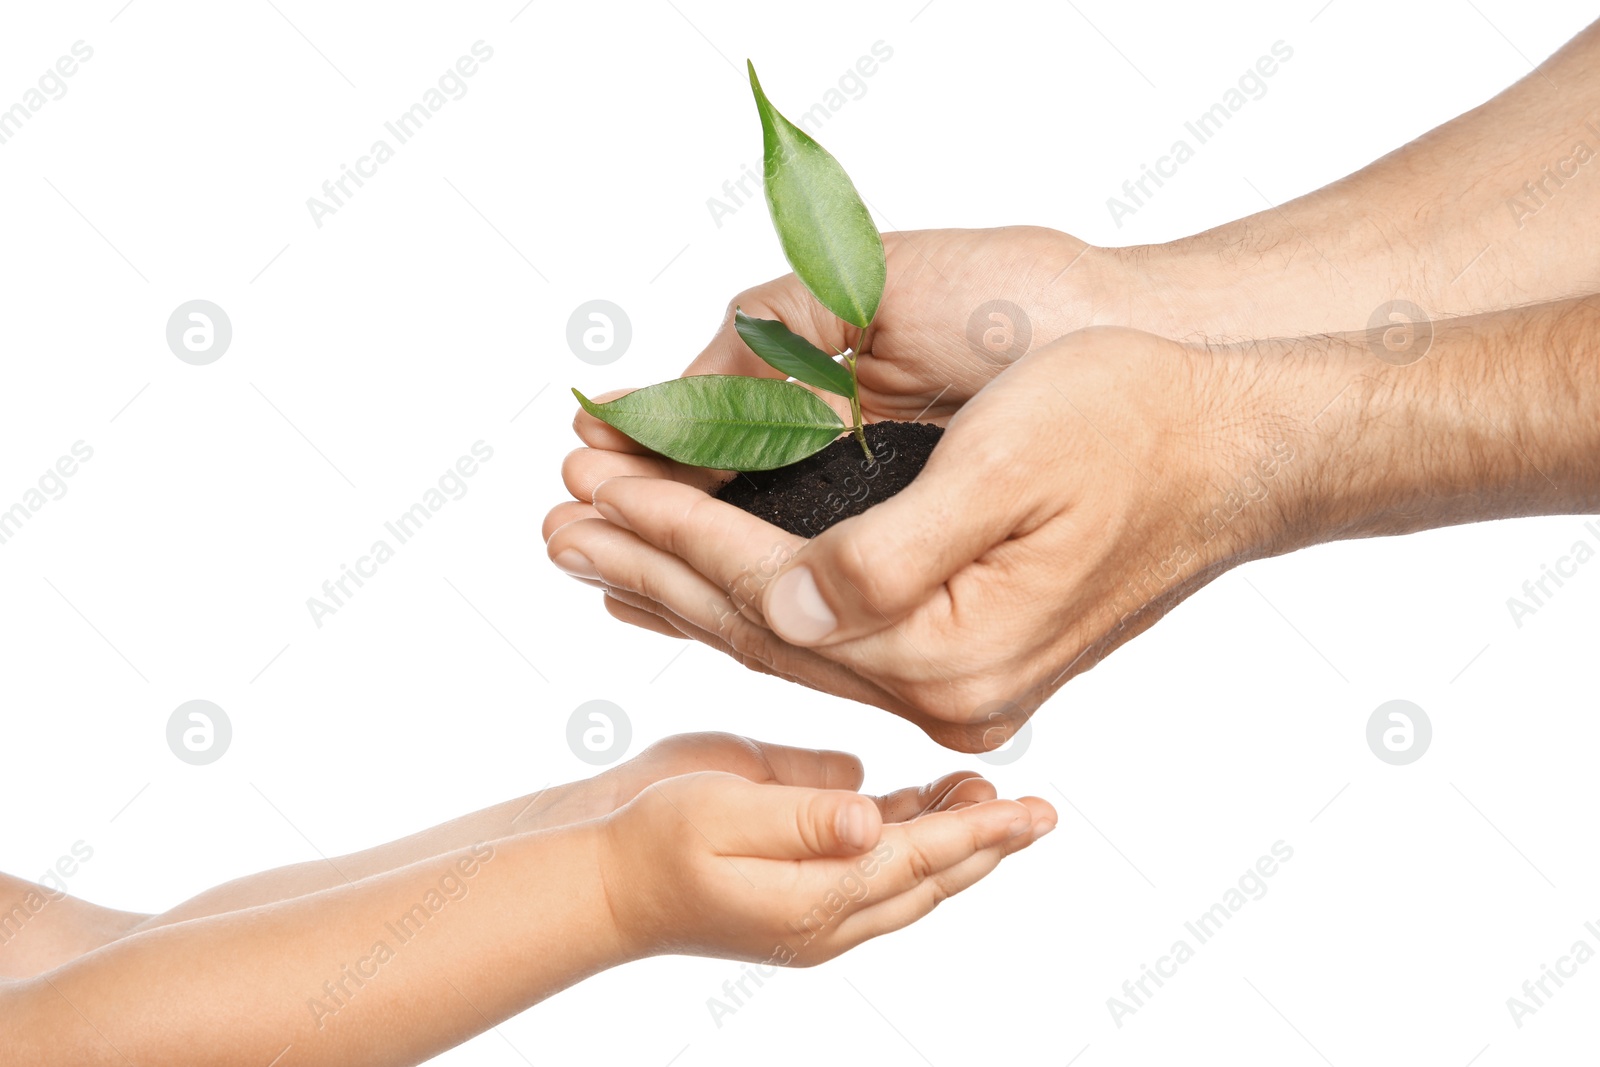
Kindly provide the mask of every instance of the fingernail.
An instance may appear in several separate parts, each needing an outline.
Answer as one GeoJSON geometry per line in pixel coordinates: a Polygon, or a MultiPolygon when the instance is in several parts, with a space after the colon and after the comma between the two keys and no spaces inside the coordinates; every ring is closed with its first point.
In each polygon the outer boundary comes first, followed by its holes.
{"type": "Polygon", "coordinates": [[[624,529],[630,529],[615,506],[610,503],[596,499],[592,502],[596,510],[609,522],[624,529]]]}
{"type": "Polygon", "coordinates": [[[600,580],[601,576],[591,560],[579,551],[569,548],[559,552],[552,557],[552,561],[562,570],[572,576],[592,580],[600,580]]]}
{"type": "Polygon", "coordinates": [[[1033,836],[1035,840],[1039,839],[1048,834],[1055,829],[1056,823],[1047,819],[1041,819],[1033,826],[1033,836]]]}
{"type": "Polygon", "coordinates": [[[781,575],[776,581],[766,601],[766,617],[773,630],[786,640],[801,644],[809,644],[823,639],[833,632],[837,625],[837,618],[823,599],[811,569],[806,566],[798,566],[781,575]]]}
{"type": "Polygon", "coordinates": [[[866,820],[864,811],[859,803],[849,803],[842,806],[836,817],[836,829],[840,840],[846,847],[864,851],[870,843],[866,839],[866,820]]]}

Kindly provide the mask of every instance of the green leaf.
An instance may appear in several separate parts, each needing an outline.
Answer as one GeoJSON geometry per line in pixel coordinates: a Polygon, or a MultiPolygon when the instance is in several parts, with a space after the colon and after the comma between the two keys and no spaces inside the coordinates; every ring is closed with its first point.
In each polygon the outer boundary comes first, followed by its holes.
{"type": "Polygon", "coordinates": [[[648,448],[685,464],[724,470],[759,471],[785,466],[817,452],[837,438],[846,428],[835,411],[815,394],[795,384],[773,379],[723,375],[694,375],[643,388],[606,403],[595,403],[574,389],[573,393],[586,411],[648,448]]]}
{"type": "Polygon", "coordinates": [[[800,128],[791,123],[772,106],[762,90],[752,63],[747,65],[763,131],[765,195],[785,256],[799,278],[819,301],[841,319],[864,329],[872,320],[882,296],[886,277],[886,261],[881,237],[857,191],[838,161],[800,128]]]}
{"type": "Polygon", "coordinates": [[[856,391],[850,372],[820,349],[776,320],[752,318],[736,307],[735,318],[736,330],[751,350],[771,366],[796,380],[847,398],[852,398],[856,391]]]}

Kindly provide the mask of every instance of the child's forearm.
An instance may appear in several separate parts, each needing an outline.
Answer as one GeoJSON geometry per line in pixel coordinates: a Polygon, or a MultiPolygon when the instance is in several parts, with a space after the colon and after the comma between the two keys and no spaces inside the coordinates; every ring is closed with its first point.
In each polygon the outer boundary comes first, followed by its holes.
{"type": "Polygon", "coordinates": [[[163,913],[150,917],[134,929],[143,931],[178,922],[281,901],[354,882],[471,845],[584,820],[605,813],[599,790],[590,780],[557,785],[465,815],[397,840],[347,855],[291,865],[245,876],[210,889],[163,913]]]}
{"type": "Polygon", "coordinates": [[[9,1065],[167,1063],[263,1066],[292,1047],[296,1066],[413,1064],[465,1040],[574,982],[627,959],[628,953],[612,923],[597,860],[597,823],[511,837],[451,852],[378,875],[282,902],[168,925],[122,938],[55,971],[0,988],[0,1061],[9,1065]]]}
{"type": "Polygon", "coordinates": [[[0,874],[0,980],[27,978],[52,969],[127,934],[149,916],[102,907],[67,895],[54,887],[0,874]]]}

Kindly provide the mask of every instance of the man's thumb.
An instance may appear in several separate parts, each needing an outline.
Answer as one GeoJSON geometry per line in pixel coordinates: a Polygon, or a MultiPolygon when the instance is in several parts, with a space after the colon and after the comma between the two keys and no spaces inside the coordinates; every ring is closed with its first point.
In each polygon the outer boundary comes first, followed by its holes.
{"type": "Polygon", "coordinates": [[[778,636],[796,646],[825,645],[873,633],[895,623],[939,592],[949,578],[1010,536],[1021,495],[1007,469],[1020,462],[1015,455],[999,455],[994,445],[980,443],[976,436],[953,431],[944,436],[925,467],[906,489],[857,516],[844,520],[807,543],[766,589],[761,606],[767,623],[778,636]]]}

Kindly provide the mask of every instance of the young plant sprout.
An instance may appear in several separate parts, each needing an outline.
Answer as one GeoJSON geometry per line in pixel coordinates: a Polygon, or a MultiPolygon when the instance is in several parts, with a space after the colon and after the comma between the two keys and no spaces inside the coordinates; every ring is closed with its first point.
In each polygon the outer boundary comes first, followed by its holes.
{"type": "Polygon", "coordinates": [[[642,445],[672,459],[694,466],[751,472],[787,466],[820,451],[847,431],[853,432],[871,464],[859,394],[856,366],[885,287],[886,259],[880,235],[852,182],[834,157],[771,106],[751,64],[748,72],[763,132],[765,198],[785,255],[799,280],[827,310],[860,330],[856,346],[833,357],[777,320],[752,318],[735,309],[736,332],[757,356],[795,381],[727,375],[696,375],[645,387],[606,403],[596,403],[572,390],[584,409],[642,445]],[[853,423],[848,428],[829,404],[798,382],[848,399],[853,423]]]}

